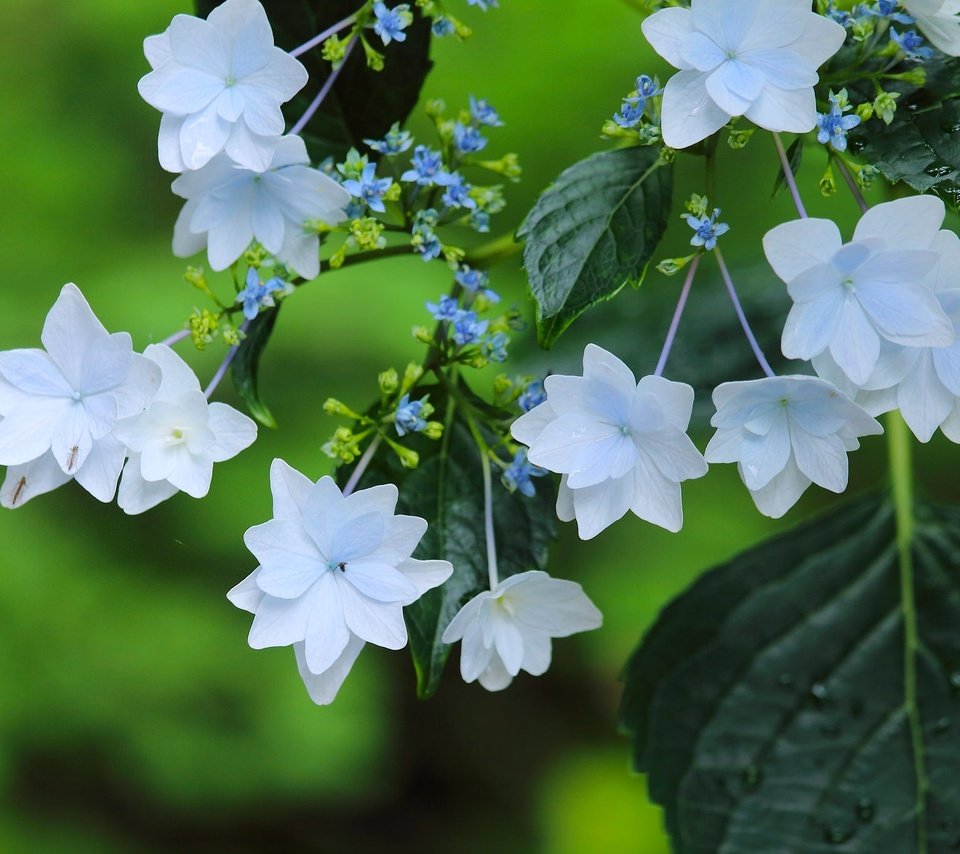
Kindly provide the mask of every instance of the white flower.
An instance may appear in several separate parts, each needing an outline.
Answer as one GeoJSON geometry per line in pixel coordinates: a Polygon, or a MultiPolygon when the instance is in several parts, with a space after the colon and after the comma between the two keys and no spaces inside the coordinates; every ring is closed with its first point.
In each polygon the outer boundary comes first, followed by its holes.
{"type": "Polygon", "coordinates": [[[521,669],[535,676],[541,675],[551,666],[551,637],[563,637],[600,627],[603,617],[577,583],[553,578],[543,571],[528,571],[503,579],[493,591],[482,592],[464,605],[444,631],[442,639],[445,644],[461,640],[461,674],[467,684],[476,680],[489,691],[504,690],[521,669]]]}
{"type": "Polygon", "coordinates": [[[52,452],[48,452],[35,460],[21,465],[9,466],[0,490],[0,506],[10,509],[17,508],[33,498],[56,489],[72,480],[73,476],[63,472],[52,452]]]}
{"type": "Polygon", "coordinates": [[[881,425],[827,381],[807,376],[785,376],[722,384],[714,391],[713,398],[717,411],[710,423],[718,429],[704,453],[710,463],[738,463],[739,473],[760,512],[772,518],[779,518],[789,510],[812,482],[836,493],[845,491],[848,480],[847,452],[859,448],[858,437],[883,433],[881,425]]]}
{"type": "Polygon", "coordinates": [[[398,494],[395,485],[375,486],[344,497],[331,477],[323,477],[315,484],[278,459],[270,469],[275,518],[246,532],[244,541],[262,565],[227,595],[234,604],[256,614],[248,639],[252,648],[293,645],[306,683],[315,702],[330,702],[365,641],[391,649],[400,649],[408,642],[402,608],[445,581],[453,571],[449,561],[412,559],[411,555],[428,527],[423,518],[394,515],[398,494]]]}
{"type": "Polygon", "coordinates": [[[952,56],[960,56],[960,0],[901,0],[903,8],[916,20],[917,26],[933,45],[946,54],[952,56]]]}
{"type": "Polygon", "coordinates": [[[345,219],[344,209],[351,197],[336,181],[310,166],[305,144],[300,137],[288,136],[279,141],[269,171],[257,172],[238,166],[224,155],[216,157],[202,169],[179,176],[172,184],[172,191],[187,200],[175,224],[173,250],[178,257],[187,257],[207,248],[209,263],[215,271],[226,269],[242,255],[254,238],[270,253],[308,280],[319,273],[319,238],[316,232],[307,231],[304,224],[311,219],[333,225],[345,219]]]}
{"type": "Polygon", "coordinates": [[[119,506],[129,514],[139,514],[155,506],[181,490],[195,498],[203,498],[209,491],[214,463],[230,459],[253,443],[257,434],[256,424],[250,419],[224,403],[208,403],[192,370],[178,355],[165,345],[150,345],[143,354],[162,370],[162,382],[156,395],[144,413],[119,421],[113,435],[126,445],[131,455],[124,469],[118,497],[119,506]]]}
{"type": "Polygon", "coordinates": [[[679,71],[666,84],[662,108],[662,130],[664,142],[672,148],[684,148],[701,141],[725,125],[731,117],[744,115],[760,127],[773,131],[808,132],[816,126],[817,114],[813,87],[818,81],[817,69],[839,50],[845,39],[844,27],[812,12],[807,0],[693,0],[691,9],[676,7],[664,9],[645,19],[641,29],[653,48],[679,71]]]}
{"type": "Polygon", "coordinates": [[[207,21],[184,14],[176,15],[166,32],[145,39],[144,52],[153,70],[140,80],[138,88],[145,101],[162,112],[158,146],[160,164],[170,172],[200,169],[221,151],[242,166],[259,172],[267,169],[285,125],[280,105],[291,99],[306,84],[308,75],[302,64],[274,45],[273,34],[264,9],[257,0],[227,0],[211,12],[207,21]]]}
{"type": "Polygon", "coordinates": [[[808,219],[785,223],[768,232],[763,241],[767,258],[794,300],[782,337],[782,353],[791,358],[814,360],[819,371],[826,355],[858,386],[866,383],[877,366],[882,340],[906,346],[950,346],[955,338],[953,326],[932,292],[949,249],[950,232],[940,229],[946,211],[942,202],[933,196],[915,196],[875,206],[862,216],[851,243],[844,245],[838,227],[830,220],[808,219]]]}
{"type": "Polygon", "coordinates": [[[59,478],[53,473],[49,459],[41,461],[49,452],[66,478],[75,477],[82,487],[104,503],[112,500],[125,456],[124,446],[111,435],[118,419],[142,412],[160,384],[160,369],[133,350],[129,333],[109,334],[93,313],[77,286],[67,283],[46,318],[40,339],[46,350],[30,349],[0,351],[0,464],[14,467],[6,474],[11,504],[21,505],[25,498],[56,487],[59,478]],[[18,496],[14,493],[21,477],[26,481],[18,496]]]}
{"type": "Polygon", "coordinates": [[[553,375],[545,379],[546,401],[519,418],[511,427],[514,438],[529,446],[528,459],[534,464],[563,475],[557,507],[558,516],[565,521],[577,520],[580,538],[591,539],[630,510],[641,518],[675,532],[682,527],[681,481],[705,475],[708,466],[686,434],[695,394],[690,386],[650,375],[637,382],[631,370],[614,355],[591,343],[584,351],[582,377],[553,375]]]}

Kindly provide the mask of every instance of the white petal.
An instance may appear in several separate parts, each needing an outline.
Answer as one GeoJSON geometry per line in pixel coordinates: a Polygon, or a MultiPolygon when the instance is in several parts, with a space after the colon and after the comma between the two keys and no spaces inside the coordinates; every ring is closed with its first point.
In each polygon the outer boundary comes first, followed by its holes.
{"type": "Polygon", "coordinates": [[[746,433],[741,448],[741,471],[745,485],[752,491],[760,489],[767,484],[784,469],[790,457],[791,451],[790,434],[785,422],[764,436],[746,433]]]}
{"type": "Polygon", "coordinates": [[[563,473],[578,472],[588,472],[602,479],[608,476],[610,469],[623,443],[633,443],[621,430],[618,425],[597,421],[586,415],[567,414],[557,419],[545,429],[529,452],[528,457],[530,461],[551,471],[563,473]]]}
{"type": "Polygon", "coordinates": [[[45,454],[51,447],[57,427],[60,421],[73,406],[73,402],[50,398],[36,398],[27,405],[21,406],[14,412],[9,413],[0,423],[0,465],[18,465],[30,462],[45,454]]]}
{"type": "Polygon", "coordinates": [[[319,674],[334,665],[349,643],[351,636],[344,619],[344,603],[341,595],[342,589],[332,573],[326,573],[306,598],[312,602],[305,633],[304,658],[309,671],[319,674]]]}
{"type": "Polygon", "coordinates": [[[254,443],[257,436],[257,427],[254,421],[226,404],[215,402],[209,405],[209,429],[216,435],[215,444],[207,451],[213,462],[220,462],[230,459],[254,443]]]}
{"type": "Polygon", "coordinates": [[[478,624],[480,611],[486,601],[490,598],[490,594],[485,592],[474,597],[464,604],[444,630],[441,639],[444,643],[451,644],[465,637],[470,625],[478,624]]]}
{"type": "Polygon", "coordinates": [[[694,390],[689,384],[667,380],[662,377],[648,375],[641,379],[637,387],[638,392],[651,394],[658,400],[662,407],[664,415],[668,422],[684,432],[688,429],[695,397],[694,390]]]}
{"type": "Polygon", "coordinates": [[[407,633],[400,604],[387,604],[373,601],[361,593],[337,573],[336,579],[341,595],[343,614],[347,627],[353,632],[368,642],[390,649],[400,649],[407,644],[407,633]]]}
{"type": "Polygon", "coordinates": [[[555,637],[564,637],[580,632],[599,628],[602,623],[602,615],[586,595],[580,584],[570,581],[552,578],[544,572],[533,571],[522,574],[524,581],[512,587],[506,595],[512,607],[515,621],[555,637]]]}
{"type": "Polygon", "coordinates": [[[624,516],[630,508],[634,495],[634,477],[632,473],[621,478],[607,481],[596,486],[573,490],[573,496],[579,535],[582,540],[591,539],[624,516]]]}
{"type": "MultiPolygon", "coordinates": [[[[93,441],[90,430],[90,418],[81,403],[74,402],[65,411],[55,425],[50,448],[61,467],[67,474],[75,474],[83,464],[93,445],[93,441]]],[[[6,423],[6,419],[0,426],[0,431],[6,423]]]]}
{"type": "Polygon", "coordinates": [[[466,627],[461,648],[460,670],[462,678],[468,683],[475,681],[490,665],[491,659],[496,658],[499,664],[499,658],[493,650],[492,645],[488,646],[483,643],[478,622],[472,621],[466,627]]]}
{"type": "Polygon", "coordinates": [[[98,500],[104,503],[112,502],[117,490],[117,485],[126,455],[126,450],[122,443],[111,436],[107,436],[94,443],[88,455],[75,474],[76,482],[98,500]]]}
{"type": "Polygon", "coordinates": [[[592,380],[598,380],[613,388],[617,394],[628,397],[634,393],[637,384],[634,374],[628,366],[616,356],[595,344],[590,343],[585,348],[583,356],[583,376],[592,380]]]}
{"type": "Polygon", "coordinates": [[[903,198],[873,206],[861,218],[854,233],[854,241],[874,239],[889,243],[893,240],[897,249],[928,249],[934,241],[945,217],[945,205],[940,199],[932,195],[917,195],[903,198]]]}
{"type": "Polygon", "coordinates": [[[270,470],[270,482],[273,499],[273,513],[276,518],[298,522],[302,521],[302,510],[314,486],[312,481],[280,459],[273,459],[270,470]]]}
{"type": "Polygon", "coordinates": [[[327,705],[332,703],[366,643],[351,633],[348,643],[336,661],[320,674],[313,674],[307,665],[304,643],[298,643],[293,646],[300,676],[303,680],[309,696],[317,705],[327,705]]]}
{"type": "Polygon", "coordinates": [[[523,641],[522,636],[517,626],[502,605],[495,603],[490,609],[494,633],[494,644],[497,654],[502,661],[505,669],[512,677],[519,673],[523,658],[523,641]]]}
{"type": "Polygon", "coordinates": [[[523,642],[523,657],[521,665],[521,669],[535,676],[541,675],[547,671],[551,663],[552,653],[552,646],[550,635],[546,633],[521,627],[523,642]]]}
{"type": "Polygon", "coordinates": [[[141,475],[139,454],[135,454],[124,467],[118,494],[118,504],[123,511],[130,515],[140,514],[156,506],[176,494],[179,490],[166,480],[154,481],[146,481],[141,475]]]}
{"type": "Polygon", "coordinates": [[[918,359],[913,371],[899,386],[897,398],[900,410],[907,424],[921,442],[928,442],[938,427],[943,423],[954,408],[956,399],[938,378],[931,353],[927,351],[918,359]]]}
{"type": "Polygon", "coordinates": [[[809,486],[811,481],[802,474],[791,457],[789,462],[785,469],[765,486],[761,489],[749,491],[759,511],[763,514],[774,519],[781,518],[798,501],[802,494],[809,486]]]}
{"type": "Polygon", "coordinates": [[[207,245],[207,233],[195,233],[190,230],[189,225],[197,208],[197,202],[193,200],[186,203],[175,221],[172,249],[175,257],[187,258],[205,249],[207,245]]]}
{"type": "Polygon", "coordinates": [[[161,167],[169,172],[178,173],[185,171],[186,167],[181,153],[180,134],[185,118],[168,113],[164,113],[161,117],[160,127],[158,137],[158,157],[161,167]]]}
{"type": "Polygon", "coordinates": [[[705,460],[710,463],[732,463],[739,462],[742,444],[746,434],[743,429],[719,429],[710,440],[704,453],[705,460]]]}
{"type": "Polygon", "coordinates": [[[224,79],[229,73],[229,61],[222,37],[210,22],[190,15],[178,14],[173,19],[167,31],[169,37],[173,59],[180,64],[224,79]]]}
{"type": "Polygon", "coordinates": [[[848,481],[848,461],[844,445],[838,436],[814,436],[800,429],[794,429],[792,433],[792,443],[795,461],[802,474],[820,486],[836,493],[841,493],[846,489],[848,481]]]}
{"type": "Polygon", "coordinates": [[[31,396],[35,395],[70,398],[75,390],[67,381],[60,369],[45,351],[38,349],[16,349],[0,352],[0,375],[17,390],[31,396]]]}
{"type": "Polygon", "coordinates": [[[680,49],[684,37],[693,31],[693,20],[691,12],[684,8],[675,7],[661,10],[643,20],[641,26],[643,34],[654,50],[675,67],[683,69],[688,68],[681,55],[680,49]]]}
{"type": "Polygon", "coordinates": [[[188,170],[198,170],[203,168],[218,154],[222,151],[231,131],[231,124],[218,113],[217,106],[216,100],[203,109],[185,117],[180,125],[179,142],[181,159],[188,170]]]}
{"type": "Polygon", "coordinates": [[[809,360],[828,348],[837,330],[844,301],[844,290],[836,287],[833,291],[817,299],[804,302],[798,302],[791,308],[786,321],[781,341],[781,348],[784,355],[789,358],[809,360]]]}
{"type": "Polygon", "coordinates": [[[75,285],[69,283],[63,287],[58,298],[46,318],[41,335],[42,344],[74,389],[82,390],[81,374],[86,354],[92,345],[98,341],[107,338],[109,334],[96,317],[83,295],[75,285]]]}
{"type": "Polygon", "coordinates": [[[705,83],[708,94],[720,109],[732,116],[743,115],[750,106],[759,96],[765,84],[764,74],[745,63],[731,60],[725,62],[708,76],[705,83]]]}
{"type": "Polygon", "coordinates": [[[706,73],[694,71],[680,71],[667,82],[663,96],[662,113],[662,133],[665,144],[676,149],[683,149],[703,140],[724,126],[732,117],[715,104],[708,94],[706,88],[706,73]]]}
{"type": "Polygon", "coordinates": [[[227,594],[228,600],[237,607],[254,614],[256,613],[265,595],[256,582],[259,571],[259,567],[231,589],[227,594]]]}
{"type": "Polygon", "coordinates": [[[438,587],[449,579],[453,573],[453,567],[451,563],[445,560],[421,560],[408,558],[397,565],[397,570],[404,574],[415,587],[418,598],[431,589],[438,587]]]}
{"type": "Polygon", "coordinates": [[[828,264],[843,243],[839,229],[833,221],[825,219],[809,218],[784,223],[767,232],[762,241],[767,259],[778,276],[786,283],[790,283],[798,276],[815,266],[828,264]]]}
{"type": "MultiPolygon", "coordinates": [[[[895,285],[871,282],[858,285],[856,292],[859,302],[880,333],[890,341],[907,346],[923,346],[936,347],[952,345],[956,339],[953,323],[944,312],[934,293],[921,285],[904,282],[895,285]]],[[[896,253],[884,253],[891,256],[896,253]]]]}
{"type": "Polygon", "coordinates": [[[800,36],[788,46],[793,50],[802,55],[809,63],[812,68],[816,69],[839,51],[843,44],[847,35],[843,26],[820,15],[812,13],[808,5],[805,17],[806,24],[800,36]]]}
{"type": "Polygon", "coordinates": [[[259,241],[270,254],[278,254],[283,247],[285,223],[283,215],[279,208],[270,196],[263,192],[258,192],[251,213],[251,224],[255,238],[259,241]]]}
{"type": "Polygon", "coordinates": [[[573,490],[567,485],[567,475],[562,475],[556,505],[556,512],[559,520],[566,522],[572,521],[576,518],[576,514],[573,494],[573,490]]]}
{"type": "Polygon", "coordinates": [[[680,484],[663,475],[656,466],[643,460],[632,475],[633,480],[630,510],[640,518],[674,533],[682,529],[683,519],[680,484]]]}
{"type": "Polygon", "coordinates": [[[848,296],[844,301],[836,334],[831,342],[830,353],[838,365],[852,382],[861,386],[868,380],[878,361],[880,344],[878,336],[855,298],[848,296]]]}
{"type": "Polygon", "coordinates": [[[815,96],[812,88],[785,90],[772,85],[768,82],[759,96],[745,113],[746,117],[764,129],[776,132],[806,133],[816,127],[817,117],[815,96]]]}
{"type": "Polygon", "coordinates": [[[545,428],[556,418],[556,414],[548,400],[547,400],[520,416],[511,426],[511,434],[515,440],[531,447],[542,433],[545,428]]]}
{"type": "Polygon", "coordinates": [[[0,492],[0,506],[10,509],[20,507],[33,498],[56,489],[71,480],[71,476],[64,473],[52,454],[48,452],[37,459],[22,465],[10,466],[7,470],[0,492]]]}
{"type": "Polygon", "coordinates": [[[275,136],[261,136],[252,132],[243,120],[234,124],[224,146],[224,151],[234,162],[243,167],[258,172],[264,172],[269,169],[274,157],[279,138],[275,136]]]}
{"type": "Polygon", "coordinates": [[[304,640],[307,632],[308,619],[321,607],[313,597],[306,596],[293,599],[280,599],[270,596],[265,596],[257,609],[248,637],[250,648],[259,649],[278,646],[286,646],[304,640]]]}
{"type": "Polygon", "coordinates": [[[259,581],[262,590],[272,596],[287,599],[302,596],[312,584],[330,572],[314,544],[306,535],[301,526],[292,521],[274,519],[250,528],[244,534],[244,543],[263,566],[259,581]]]}
{"type": "Polygon", "coordinates": [[[495,651],[491,651],[490,660],[485,670],[479,674],[478,680],[481,686],[487,690],[493,692],[503,690],[511,684],[514,677],[506,670],[502,661],[495,651]]]}
{"type": "Polygon", "coordinates": [[[343,577],[353,585],[363,595],[376,602],[409,604],[419,598],[419,591],[410,579],[389,564],[372,561],[368,559],[361,558],[346,563],[343,571],[343,577]]]}

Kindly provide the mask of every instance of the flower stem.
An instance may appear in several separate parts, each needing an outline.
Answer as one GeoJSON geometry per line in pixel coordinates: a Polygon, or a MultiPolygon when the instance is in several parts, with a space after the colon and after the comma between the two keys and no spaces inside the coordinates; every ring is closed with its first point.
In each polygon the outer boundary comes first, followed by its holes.
{"type": "Polygon", "coordinates": [[[925,763],[922,725],[917,697],[917,658],[920,644],[914,586],[912,544],[915,526],[913,503],[913,482],[911,438],[908,428],[899,411],[895,410],[886,415],[885,422],[887,431],[893,495],[895,509],[901,595],[901,604],[904,627],[904,702],[910,730],[916,790],[915,812],[917,825],[918,853],[925,854],[928,850],[926,822],[926,802],[929,785],[925,763]]]}
{"type": "MultiPolygon", "coordinates": [[[[209,400],[225,375],[237,353],[240,345],[238,344],[230,347],[225,357],[204,392],[206,398],[209,400]]],[[[246,332],[250,324],[250,320],[245,320],[238,331],[242,334],[246,332]]]]}
{"type": "Polygon", "coordinates": [[[349,59],[358,39],[353,38],[347,46],[341,63],[332,69],[330,74],[317,94],[302,116],[289,131],[290,136],[300,133],[317,111],[335,83],[342,69],[349,59]]]}
{"type": "Polygon", "coordinates": [[[190,329],[183,329],[157,343],[171,347],[178,343],[182,340],[190,336],[190,329]]]}
{"type": "Polygon", "coordinates": [[[355,13],[338,22],[303,44],[288,52],[291,57],[297,57],[310,50],[323,42],[328,38],[354,23],[357,17],[357,13],[355,13]]]}
{"type": "Polygon", "coordinates": [[[746,337],[766,377],[774,377],[775,373],[769,364],[750,326],[737,294],[735,287],[718,246],[714,251],[722,276],[732,303],[746,337]]]}
{"type": "Polygon", "coordinates": [[[468,426],[480,453],[482,471],[484,495],[484,524],[489,582],[491,590],[495,590],[499,583],[493,513],[492,476],[488,448],[482,437],[473,418],[467,415],[468,426]]]}
{"type": "Polygon", "coordinates": [[[364,452],[347,482],[342,491],[344,498],[353,492],[369,466],[382,441],[381,435],[377,434],[373,439],[364,452]]]}
{"type": "Polygon", "coordinates": [[[780,160],[784,175],[786,181],[794,202],[798,215],[802,218],[807,218],[807,213],[802,201],[796,181],[784,146],[779,133],[773,133],[773,137],[780,160]]]}
{"type": "Polygon", "coordinates": [[[702,255],[698,254],[692,261],[678,301],[676,309],[654,373],[658,377],[662,376],[674,342],[680,323],[702,255]]]}
{"type": "Polygon", "coordinates": [[[866,213],[870,207],[846,164],[840,158],[833,158],[836,164],[840,173],[851,192],[862,213],[866,213]]]}

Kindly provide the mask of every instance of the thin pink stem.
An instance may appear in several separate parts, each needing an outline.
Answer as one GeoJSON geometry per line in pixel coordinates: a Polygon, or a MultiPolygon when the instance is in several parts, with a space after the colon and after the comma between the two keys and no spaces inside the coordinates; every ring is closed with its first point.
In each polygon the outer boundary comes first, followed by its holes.
{"type": "Polygon", "coordinates": [[[361,457],[358,463],[347,482],[342,491],[344,498],[353,492],[369,466],[382,440],[381,435],[376,435],[361,457]]]}
{"type": "Polygon", "coordinates": [[[765,356],[750,326],[737,294],[735,286],[718,247],[714,251],[724,281],[734,308],[746,337],[763,371],[767,377],[774,377],[775,374],[765,356]]]}
{"type": "Polygon", "coordinates": [[[807,213],[802,201],[794,175],[782,141],[778,133],[773,133],[774,140],[778,153],[786,181],[794,202],[798,215],[802,218],[807,218],[807,213]]]}
{"type": "Polygon", "coordinates": [[[855,179],[845,164],[840,159],[835,159],[838,169],[851,192],[862,213],[866,213],[870,207],[857,184],[855,179]]]}
{"type": "Polygon", "coordinates": [[[297,122],[290,130],[290,135],[296,135],[304,128],[319,108],[332,88],[342,69],[348,60],[356,44],[357,39],[353,39],[347,47],[343,59],[339,65],[333,68],[317,95],[297,122]]]}
{"type": "Polygon", "coordinates": [[[157,343],[171,347],[190,336],[190,329],[184,329],[175,333],[159,342],[157,343]]]}
{"type": "Polygon", "coordinates": [[[357,17],[357,13],[354,13],[306,42],[290,51],[289,55],[293,57],[297,57],[317,46],[324,42],[326,39],[354,23],[357,17]]]}
{"type": "MultiPolygon", "coordinates": [[[[206,398],[209,399],[220,383],[229,368],[239,349],[239,345],[232,345],[228,351],[224,359],[211,380],[204,392],[206,398]]],[[[246,332],[250,324],[250,320],[245,320],[238,331],[242,334],[246,332]]]]}
{"type": "Polygon", "coordinates": [[[679,326],[692,286],[696,272],[702,256],[698,254],[692,261],[681,292],[678,303],[661,352],[654,375],[660,377],[663,373],[673,345],[679,326]]]}

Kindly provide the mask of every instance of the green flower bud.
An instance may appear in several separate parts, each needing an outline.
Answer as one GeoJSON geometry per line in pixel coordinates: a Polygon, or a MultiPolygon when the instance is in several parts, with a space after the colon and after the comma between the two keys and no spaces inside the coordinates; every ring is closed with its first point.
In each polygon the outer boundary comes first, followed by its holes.
{"type": "Polygon", "coordinates": [[[495,396],[500,397],[508,394],[513,390],[514,384],[512,380],[507,376],[502,373],[495,378],[493,385],[493,391],[495,396]]]}
{"type": "Polygon", "coordinates": [[[326,400],[323,405],[323,411],[328,415],[348,417],[354,419],[359,419],[362,417],[340,401],[331,397],[326,400]]]}
{"type": "Polygon", "coordinates": [[[419,342],[427,344],[433,344],[434,342],[432,332],[427,328],[423,326],[417,326],[412,328],[412,336],[419,342]]]}
{"type": "Polygon", "coordinates": [[[426,428],[422,431],[426,437],[432,440],[438,440],[443,436],[444,426],[440,421],[431,421],[427,423],[426,428]]]}
{"type": "Polygon", "coordinates": [[[378,384],[381,392],[385,395],[391,395],[395,393],[399,386],[399,376],[394,367],[382,372],[378,376],[378,384]]]}
{"type": "Polygon", "coordinates": [[[401,395],[406,393],[417,384],[424,374],[423,368],[420,364],[411,362],[407,366],[404,371],[403,380],[400,393],[401,395]]]}
{"type": "Polygon", "coordinates": [[[873,107],[876,114],[888,125],[892,123],[897,107],[897,101],[900,97],[900,93],[896,92],[881,92],[875,99],[873,103],[873,107]]]}
{"type": "Polygon", "coordinates": [[[828,197],[836,194],[837,190],[836,181],[832,167],[829,163],[820,180],[819,185],[820,191],[823,196],[828,197]]]}
{"type": "Polygon", "coordinates": [[[745,129],[730,129],[727,141],[730,148],[734,150],[740,150],[745,148],[756,131],[754,128],[749,128],[745,129]]]}
{"type": "Polygon", "coordinates": [[[857,106],[854,112],[863,122],[865,122],[872,118],[874,114],[874,109],[872,104],[868,103],[864,103],[857,106]]]}
{"type": "Polygon", "coordinates": [[[384,67],[384,55],[373,48],[366,39],[361,36],[360,38],[365,54],[367,66],[374,71],[382,71],[384,67]]]}
{"type": "Polygon", "coordinates": [[[219,321],[220,315],[204,309],[202,310],[195,310],[189,319],[189,323],[193,344],[200,351],[204,350],[220,332],[219,321]]]}
{"type": "Polygon", "coordinates": [[[662,260],[657,266],[657,270],[663,274],[668,276],[672,276],[684,269],[698,253],[694,253],[685,257],[662,260]]]}
{"type": "Polygon", "coordinates": [[[321,52],[322,58],[326,61],[336,65],[343,61],[346,53],[346,44],[340,40],[339,36],[335,34],[324,41],[321,52]]]}

